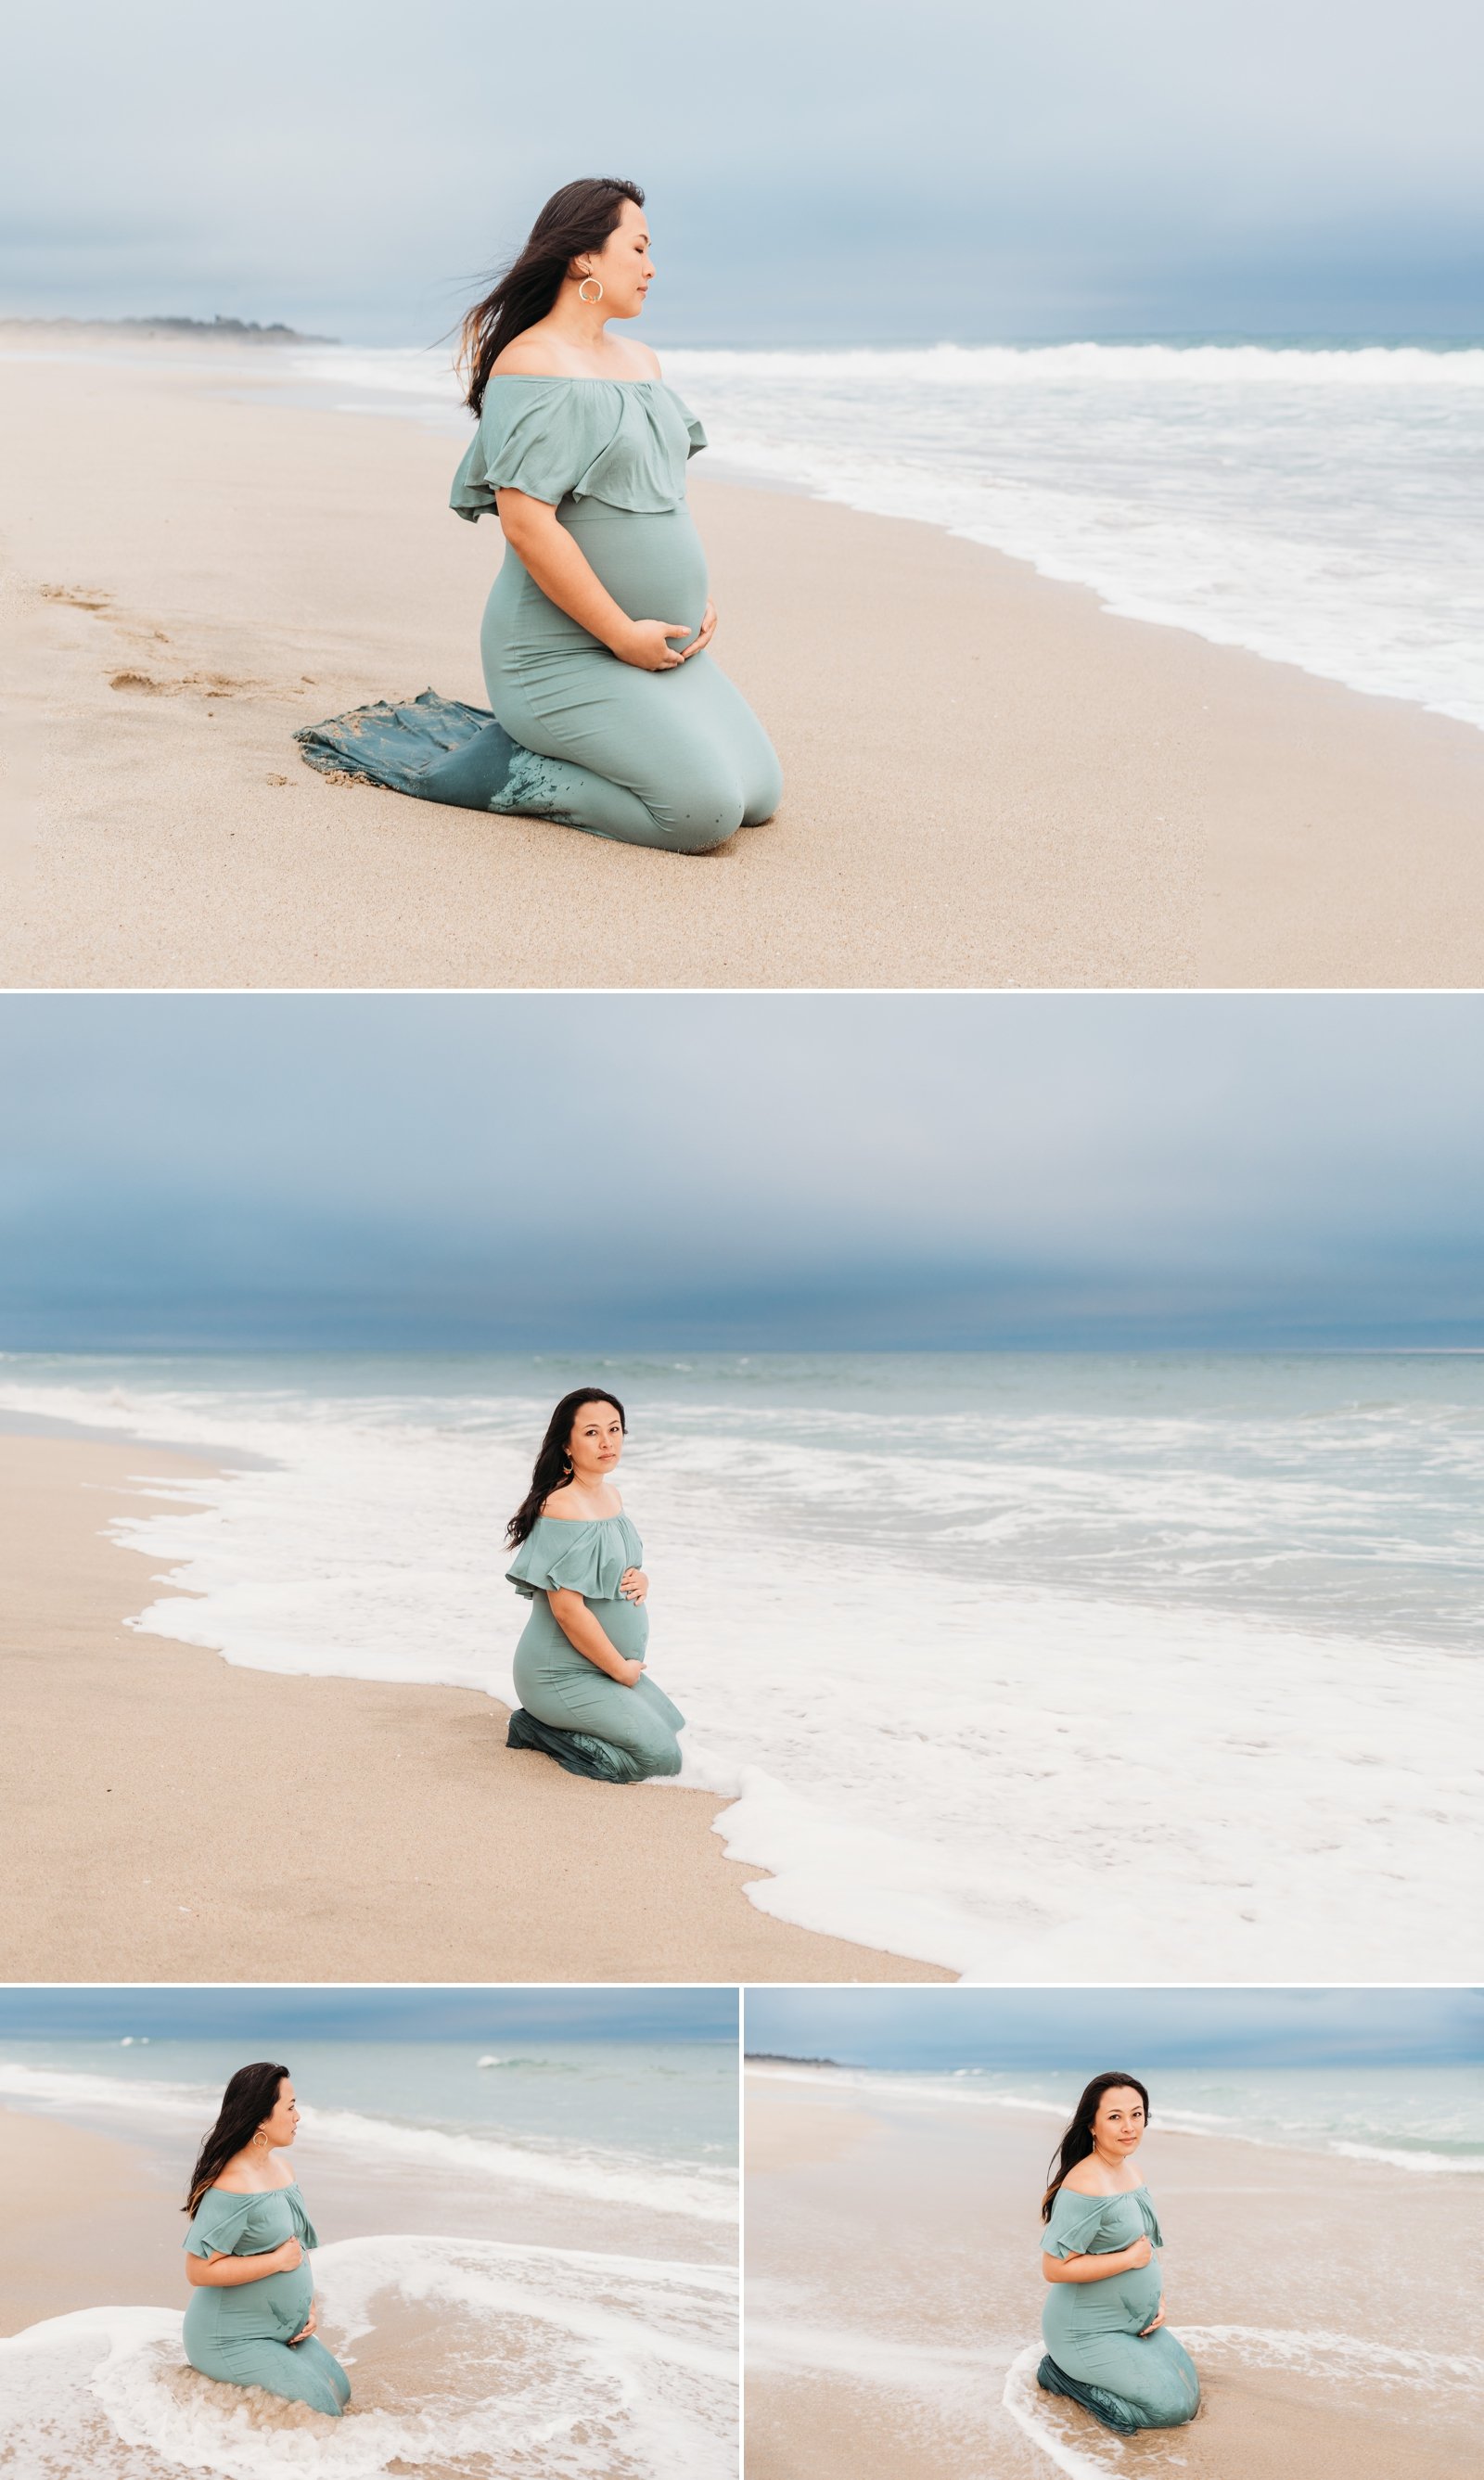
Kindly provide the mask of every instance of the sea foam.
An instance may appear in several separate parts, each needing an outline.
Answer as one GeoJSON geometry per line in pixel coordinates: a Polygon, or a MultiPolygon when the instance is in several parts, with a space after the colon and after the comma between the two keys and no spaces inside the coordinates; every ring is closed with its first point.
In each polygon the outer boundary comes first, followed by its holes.
{"type": "MultiPolygon", "coordinates": [[[[728,2169],[677,2166],[587,2144],[536,2146],[480,2133],[387,2120],[348,2108],[304,2105],[300,2114],[301,2132],[310,2146],[351,2160],[395,2163],[492,2186],[512,2183],[589,2203],[633,2208],[725,2227],[738,2219],[736,2174],[728,2169]]],[[[165,2080],[120,2079],[0,2059],[0,2095],[26,2106],[91,2119],[100,2115],[204,2129],[215,2117],[221,2096],[207,2087],[165,2080]]]]}
{"type": "MultiPolygon", "coordinates": [[[[1023,1376],[1008,1408],[908,1405],[897,1371],[846,1355],[813,1379],[682,1373],[648,1386],[625,1484],[652,1572],[653,1672],[688,1714],[683,1779],[730,1800],[717,1824],[732,1856],[769,1872],[746,1896],[777,1917],[986,1979],[1090,1981],[1212,1978],[1455,1977],[1468,1923],[1466,1849],[1479,1819],[1477,1663],[1484,1427],[1474,1365],[1458,1365],[1453,1401],[1396,1362],[1298,1381],[1287,1363],[1244,1362],[1237,1408],[1212,1399],[1237,1386],[1197,1360],[1163,1381],[1158,1413],[1110,1400],[1145,1382],[1101,1365],[1080,1380],[1097,1409],[1030,1401],[1070,1382],[1023,1376]]],[[[162,1587],[135,1624],[260,1669],[458,1685],[508,1701],[524,1608],[504,1582],[503,1517],[523,1491],[550,1382],[532,1371],[507,1387],[419,1377],[338,1394],[297,1372],[224,1381],[27,1374],[13,1359],[0,1376],[0,1404],[261,1458],[250,1469],[153,1480],[147,1449],[137,1460],[150,1511],[117,1523],[116,1537],[152,1560],[162,1587]]]]}
{"type": "MultiPolygon", "coordinates": [[[[665,375],[706,423],[714,465],[876,513],[923,520],[1027,560],[1047,576],[1090,586],[1116,614],[1183,628],[1373,693],[1413,701],[1484,726],[1484,519],[1475,478],[1484,446],[1484,349],[1369,345],[1273,346],[1192,341],[1185,344],[1073,344],[820,350],[666,350],[665,375]]],[[[465,433],[446,355],[351,349],[285,356],[274,368],[347,406],[399,410],[465,433]]],[[[993,686],[985,691],[985,732],[994,731],[993,686]]]]}
{"type": "Polygon", "coordinates": [[[335,2423],[260,2393],[202,2379],[183,2364],[180,2312],[151,2308],[100,2308],[52,2319],[0,2341],[0,2423],[13,2469],[29,2480],[174,2480],[182,2469],[236,2480],[371,2480],[395,2469],[437,2471],[441,2480],[731,2480],[736,2457],[736,2285],[729,2269],[471,2241],[404,2237],[337,2242],[315,2257],[322,2338],[347,2364],[353,2387],[351,2412],[335,2423]]]}

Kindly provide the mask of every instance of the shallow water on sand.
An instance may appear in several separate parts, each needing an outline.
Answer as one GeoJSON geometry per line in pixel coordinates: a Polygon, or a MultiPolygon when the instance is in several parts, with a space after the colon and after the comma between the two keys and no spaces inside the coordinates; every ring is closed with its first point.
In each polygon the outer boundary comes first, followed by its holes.
{"type": "MultiPolygon", "coordinates": [[[[205,2380],[182,2357],[183,2281],[169,2263],[154,2304],[86,2306],[0,2339],[0,2471],[26,2480],[169,2480],[184,2468],[238,2480],[369,2480],[381,2472],[451,2480],[731,2480],[735,2469],[738,2226],[736,2054],[733,2043],[575,2042],[399,2042],[296,2039],[292,2064],[303,2112],[293,2164],[323,2243],[311,2256],[321,2338],[351,2377],[352,2406],[339,2423],[260,2392],[205,2380]]],[[[155,2180],[108,2238],[141,2264],[169,2260],[185,2228],[177,2209],[190,2163],[244,2045],[208,2039],[14,2040],[0,2041],[0,2105],[119,2135],[143,2151],[155,2180]]]]}
{"type": "Polygon", "coordinates": [[[623,1486],[647,1548],[654,1675],[688,1714],[685,1778],[737,1798],[721,1823],[732,1852],[773,1873],[751,1898],[778,1916],[987,1978],[1090,1980],[1218,1978],[1456,1978],[1473,1947],[1465,1889],[1479,1802],[1477,1664],[1484,1615],[1484,1360],[1467,1356],[835,1356],[563,1358],[233,1360],[0,1359],[0,1407],[259,1459],[204,1483],[159,1482],[156,1512],[115,1527],[171,1579],[138,1624],[263,1669],[456,1683],[507,1698],[524,1608],[504,1582],[500,1536],[553,1398],[585,1376],[617,1386],[632,1411],[623,1486]]]}
{"type": "MultiPolygon", "coordinates": [[[[1115,613],[1185,628],[1371,693],[1398,696],[1484,726],[1484,525],[1476,477],[1484,450],[1484,349],[1317,341],[1280,347],[1190,339],[1180,342],[766,351],[669,349],[664,374],[705,423],[713,452],[703,463],[875,512],[929,521],[1093,588],[1115,613]]],[[[285,352],[273,372],[299,400],[408,414],[468,435],[445,356],[407,349],[285,352]]]]}

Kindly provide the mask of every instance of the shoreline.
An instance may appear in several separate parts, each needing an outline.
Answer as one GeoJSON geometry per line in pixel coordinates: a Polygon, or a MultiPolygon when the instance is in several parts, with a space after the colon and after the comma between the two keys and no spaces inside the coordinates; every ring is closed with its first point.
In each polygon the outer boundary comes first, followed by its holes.
{"type": "Polygon", "coordinates": [[[937,1968],[778,1923],[743,1898],[768,1873],[727,1859],[712,1822],[729,1803],[711,1793],[592,1784],[504,1744],[505,1707],[476,1692],[255,1671],[124,1625],[151,1597],[152,1561],[104,1536],[102,1524],[139,1503],[141,1473],[183,1480],[220,1468],[209,1459],[139,1445],[0,1433],[0,1672],[14,1723],[0,1767],[12,1917],[0,1942],[0,1974],[16,1981],[906,1981],[952,1979],[937,1968]],[[239,1777],[245,1752],[252,1768],[249,1797],[239,1777]]]}
{"type": "MultiPolygon", "coordinates": [[[[426,2480],[490,2480],[507,2467],[508,2439],[602,2420],[616,2469],[656,2469],[656,2445],[683,2424],[696,2473],[719,2480],[736,2466],[736,2248],[681,2246],[662,2215],[647,2225],[638,2258],[624,2213],[573,2194],[544,2234],[529,2228],[503,2183],[396,2181],[351,2153],[331,2170],[304,2140],[300,2165],[320,2238],[311,2265],[323,2334],[352,2381],[345,2448],[383,2467],[377,2428],[402,2434],[426,2480]]],[[[116,2480],[124,2454],[130,2471],[164,2479],[184,2469],[249,2474],[284,2468],[277,2442],[296,2469],[325,2469],[321,2416],[297,2402],[200,2374],[186,2364],[183,2187],[195,2141],[183,2126],[148,2147],[95,2134],[74,2121],[0,2108],[0,2176],[29,2208],[12,2226],[22,2241],[0,2275],[0,2416],[13,2468],[116,2480]]]]}
{"type": "MultiPolygon", "coordinates": [[[[929,2068],[897,2070],[775,2057],[743,2050],[742,2068],[748,2081],[778,2095],[781,2106],[793,2091],[824,2095],[836,2108],[942,2115],[948,2125],[1000,2117],[1043,2127],[1049,2144],[1069,2120],[1076,2096],[1071,2090],[1059,2101],[1009,2094],[975,2096],[970,2090],[957,2100],[950,2088],[902,2090],[896,2077],[940,2078],[944,2070],[929,2068]]],[[[1357,2140],[1344,2145],[1313,2139],[1283,2143],[1270,2134],[1250,2132],[1225,2119],[1220,2125],[1194,2123],[1194,2114],[1178,2103],[1164,2102],[1159,2115],[1160,2144],[1219,2142],[1282,2161],[1293,2157],[1327,2165],[1336,2172],[1377,2169],[1411,2183],[1454,2179],[1469,2182],[1484,2175],[1484,2155],[1477,2152],[1449,2158],[1419,2141],[1414,2157],[1357,2140]]]]}
{"type": "Polygon", "coordinates": [[[1035,2255],[1035,2211],[1053,2135],[1031,2111],[880,2110],[864,2093],[750,2074],[744,2080],[745,2206],[749,2259],[748,2480],[834,2480],[900,2472],[909,2480],[977,2480],[984,2471],[1185,2473],[1187,2480],[1290,2480],[1296,2451],[1315,2480],[1463,2480],[1474,2449],[1466,2392],[1436,2382],[1446,2354],[1477,2355],[1467,2301],[1439,2268],[1456,2260],[1474,2218],[1468,2185],[1292,2149],[1253,2148],[1221,2134],[1153,2130],[1141,2154],[1166,2237],[1164,2268],[1171,2327],[1185,2338],[1202,2372],[1203,2410],[1191,2425],[1111,2443],[1083,2412],[1040,2395],[1033,2383],[1043,2288],[1035,2255]],[[1388,2231],[1386,2281],[1366,2281],[1377,2227],[1388,2231]],[[872,2280],[863,2291],[858,2269],[869,2254],[872,2280]]]}
{"type": "Polygon", "coordinates": [[[450,440],[400,415],[381,420],[279,402],[261,375],[224,392],[219,344],[10,361],[0,520],[15,551],[9,663],[25,721],[13,853],[21,896],[2,965],[13,987],[1472,988],[1484,975],[1484,863],[1473,823],[1484,801],[1484,733],[1396,698],[1371,696],[1170,625],[1114,617],[1095,594],[923,520],[878,516],[760,483],[696,478],[693,494],[724,619],[718,657],[769,726],[788,778],[778,819],[700,863],[328,783],[299,763],[294,727],[372,698],[409,696],[427,683],[482,704],[476,637],[495,548],[447,518],[450,440]],[[131,506],[75,480],[101,422],[131,473],[131,506]],[[4,477],[39,473],[23,504],[4,477]]]}

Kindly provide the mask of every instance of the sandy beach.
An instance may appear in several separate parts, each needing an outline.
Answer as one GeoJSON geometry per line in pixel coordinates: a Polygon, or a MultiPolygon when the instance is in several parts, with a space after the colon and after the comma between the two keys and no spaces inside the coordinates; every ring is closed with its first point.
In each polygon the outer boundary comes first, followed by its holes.
{"type": "Polygon", "coordinates": [[[0,979],[21,987],[893,987],[1473,986],[1484,976],[1484,733],[1163,628],[1109,617],[1091,593],[929,527],[709,478],[702,458],[691,484],[721,620],[716,654],[766,720],[783,760],[787,792],[776,821],[703,860],[629,850],[536,821],[495,820],[322,780],[299,763],[293,729],[369,699],[438,689],[482,704],[476,635],[500,544],[494,528],[460,526],[445,507],[457,443],[415,424],[275,401],[272,350],[75,339],[0,330],[0,533],[8,554],[0,630],[17,722],[2,860],[9,878],[0,979]]]}
{"type": "Polygon", "coordinates": [[[1424,2179],[1374,2165],[1154,2130],[1139,2156],[1164,2228],[1167,2313],[1201,2366],[1204,2409],[1189,2427],[1115,2441],[1077,2408],[1050,2401],[1020,2380],[1040,2434],[1027,2434],[1002,2404],[1009,2370],[1040,2335],[1036,2209],[1056,2128],[1052,2116],[987,2107],[877,2105],[860,2089],[749,2070],[745,2081],[747,2301],[747,2480],[830,2480],[890,2472],[913,2480],[1029,2480],[1052,2472],[1186,2475],[1186,2480],[1289,2480],[1301,2468],[1320,2480],[1463,2480],[1477,2461],[1470,2400],[1461,2387],[1418,2380],[1408,2355],[1477,2351],[1465,2262],[1477,2209],[1463,2179],[1424,2179]]]}
{"type": "Polygon", "coordinates": [[[742,1892],[764,1873],[727,1861],[711,1825],[723,1803],[702,1791],[580,1782],[542,1757],[505,1749],[505,1708],[473,1692],[263,1674],[124,1627],[153,1595],[151,1562],[104,1537],[111,1518],[140,1505],[140,1476],[199,1472],[194,1459],[153,1448],[37,1434],[0,1437],[0,1660],[9,1717],[0,1777],[9,1901],[0,1973],[13,1980],[602,1981],[943,1979],[950,1975],[769,1920],[742,1892]]]}
{"type": "Polygon", "coordinates": [[[0,2108],[0,2174],[6,2196],[9,2245],[0,2260],[0,2334],[13,2334],[41,2319],[110,2300],[138,2305],[176,2296],[180,2286],[179,2235],[170,2219],[178,2201],[143,2147],[27,2111],[0,2108]]]}

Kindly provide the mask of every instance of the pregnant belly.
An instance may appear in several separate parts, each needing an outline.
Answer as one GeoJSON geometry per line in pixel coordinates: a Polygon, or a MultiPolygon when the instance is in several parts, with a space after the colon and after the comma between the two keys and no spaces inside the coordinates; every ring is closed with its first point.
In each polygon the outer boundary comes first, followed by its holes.
{"type": "MultiPolygon", "coordinates": [[[[691,635],[698,630],[707,602],[708,581],[704,552],[688,508],[683,504],[671,511],[641,513],[584,508],[561,518],[605,587],[632,620],[654,619],[685,622],[691,635]]],[[[689,640],[671,640],[678,650],[689,640]]]]}
{"type": "Polygon", "coordinates": [[[313,2276],[307,2261],[297,2267],[244,2286],[234,2295],[247,2304],[257,2333],[265,2338],[288,2341],[300,2332],[309,2315],[314,2290],[313,2276]]]}
{"type": "Polygon", "coordinates": [[[1093,2302],[1108,2328],[1139,2334],[1158,2312],[1162,2279],[1156,2260],[1146,2266],[1112,2278],[1105,2283],[1089,2286],[1093,2302]]]}
{"type": "Polygon", "coordinates": [[[617,1651],[627,1659],[642,1661],[645,1657],[649,1631],[647,1614],[644,1608],[621,1599],[589,1601],[586,1605],[617,1651]]]}

